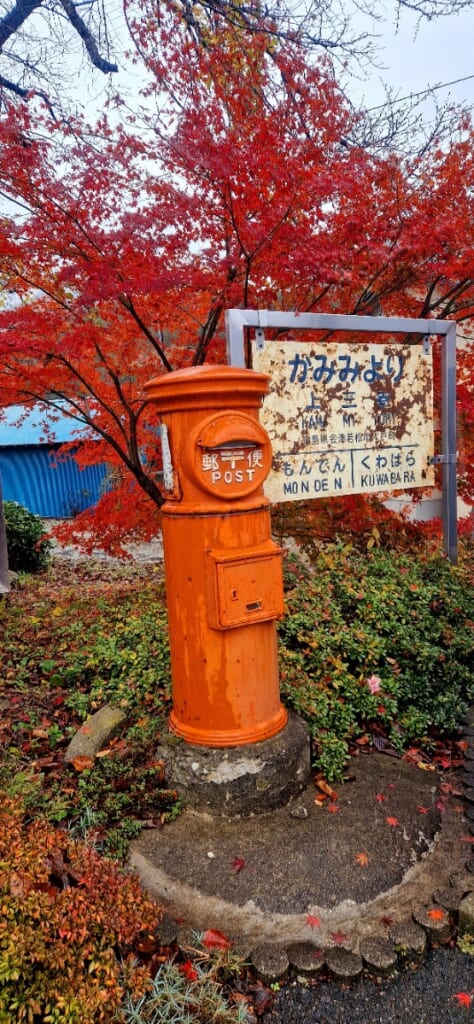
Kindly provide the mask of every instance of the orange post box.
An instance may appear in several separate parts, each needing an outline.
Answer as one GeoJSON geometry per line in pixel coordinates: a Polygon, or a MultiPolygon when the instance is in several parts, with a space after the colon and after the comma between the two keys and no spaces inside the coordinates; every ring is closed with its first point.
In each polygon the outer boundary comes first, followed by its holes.
{"type": "Polygon", "coordinates": [[[259,422],[258,413],[270,377],[248,370],[207,365],[173,372],[146,384],[149,399],[156,403],[161,419],[165,501],[162,518],[174,706],[170,718],[170,729],[192,744],[218,748],[244,745],[273,737],[287,724],[287,712],[280,703],[277,655],[276,619],[283,614],[283,592],[280,548],[271,540],[269,503],[262,489],[271,464],[270,440],[259,422]]]}

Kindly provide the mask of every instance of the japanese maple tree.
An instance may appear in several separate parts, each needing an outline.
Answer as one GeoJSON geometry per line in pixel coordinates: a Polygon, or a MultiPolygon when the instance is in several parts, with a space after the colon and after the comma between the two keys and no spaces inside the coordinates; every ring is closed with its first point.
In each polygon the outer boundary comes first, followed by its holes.
{"type": "MultiPolygon", "coordinates": [[[[464,120],[449,147],[437,147],[411,161],[394,153],[384,158],[355,143],[358,119],[338,88],[328,62],[312,62],[298,47],[267,32],[250,32],[216,17],[198,41],[191,38],[179,13],[141,5],[132,28],[150,76],[143,109],[130,115],[120,103],[93,126],[77,120],[60,125],[35,105],[6,109],[0,124],[0,181],[6,203],[0,240],[0,279],[13,297],[0,312],[0,405],[41,403],[53,408],[66,399],[72,415],[90,430],[90,440],[80,440],[79,461],[108,461],[112,486],[92,515],[84,512],[73,528],[92,530],[91,539],[114,551],[125,537],[153,535],[162,498],[157,481],[157,414],[145,400],[144,381],[175,368],[224,359],[223,310],[237,306],[367,314],[380,305],[384,314],[452,317],[470,322],[474,303],[474,260],[472,245],[474,163],[471,125],[464,120]]],[[[472,444],[474,425],[471,349],[463,353],[461,389],[465,450],[472,444]]],[[[468,458],[463,482],[469,495],[474,487],[468,458]]]]}

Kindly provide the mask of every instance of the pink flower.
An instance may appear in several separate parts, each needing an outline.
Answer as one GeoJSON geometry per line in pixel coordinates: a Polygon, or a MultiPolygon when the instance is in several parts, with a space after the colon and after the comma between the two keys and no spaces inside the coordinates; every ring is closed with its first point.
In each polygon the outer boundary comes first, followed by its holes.
{"type": "Polygon", "coordinates": [[[369,688],[371,693],[374,694],[378,693],[381,689],[381,681],[379,677],[375,675],[373,675],[367,679],[367,684],[369,688]]]}

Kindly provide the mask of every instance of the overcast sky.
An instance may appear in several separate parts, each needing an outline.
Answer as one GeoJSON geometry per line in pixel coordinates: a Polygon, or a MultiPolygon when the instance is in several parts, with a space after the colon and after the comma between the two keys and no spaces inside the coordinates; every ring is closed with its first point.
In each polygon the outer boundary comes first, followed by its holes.
{"type": "Polygon", "coordinates": [[[470,80],[437,91],[438,98],[442,101],[450,99],[458,103],[468,102],[474,106],[474,11],[466,12],[460,15],[442,18],[434,22],[418,22],[416,17],[404,11],[397,29],[392,19],[388,19],[386,25],[380,27],[381,43],[380,62],[384,67],[371,73],[368,81],[352,82],[351,93],[354,99],[364,100],[368,107],[384,101],[383,83],[390,85],[397,95],[401,97],[438,84],[472,76],[470,80]]]}

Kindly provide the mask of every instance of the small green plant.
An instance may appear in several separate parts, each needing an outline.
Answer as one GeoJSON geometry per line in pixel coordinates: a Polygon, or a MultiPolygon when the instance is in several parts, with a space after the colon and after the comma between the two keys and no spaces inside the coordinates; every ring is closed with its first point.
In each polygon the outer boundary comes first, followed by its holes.
{"type": "Polygon", "coordinates": [[[467,932],[463,934],[458,936],[457,941],[457,946],[461,952],[467,955],[474,956],[474,935],[467,932]]]}
{"type": "Polygon", "coordinates": [[[78,792],[72,812],[73,821],[80,821],[93,808],[92,834],[96,837],[101,836],[101,851],[120,860],[126,857],[129,842],[141,832],[143,820],[153,820],[162,823],[172,819],[179,811],[178,791],[167,788],[162,762],[147,763],[143,756],[144,750],[138,746],[134,748],[127,746],[125,757],[115,756],[97,760],[93,767],[82,772],[78,784],[78,792]]]}
{"type": "Polygon", "coordinates": [[[16,572],[34,573],[46,568],[50,557],[51,542],[44,537],[44,529],[41,518],[16,502],[6,501],[3,505],[6,530],[9,568],[16,572]]]}
{"type": "Polygon", "coordinates": [[[117,1017],[124,1024],[244,1024],[248,1019],[246,1008],[239,1004],[232,1006],[226,999],[221,986],[216,979],[213,967],[204,967],[196,962],[187,961],[183,964],[179,965],[168,962],[161,966],[153,982],[152,988],[136,1001],[128,995],[117,1017]]]}

